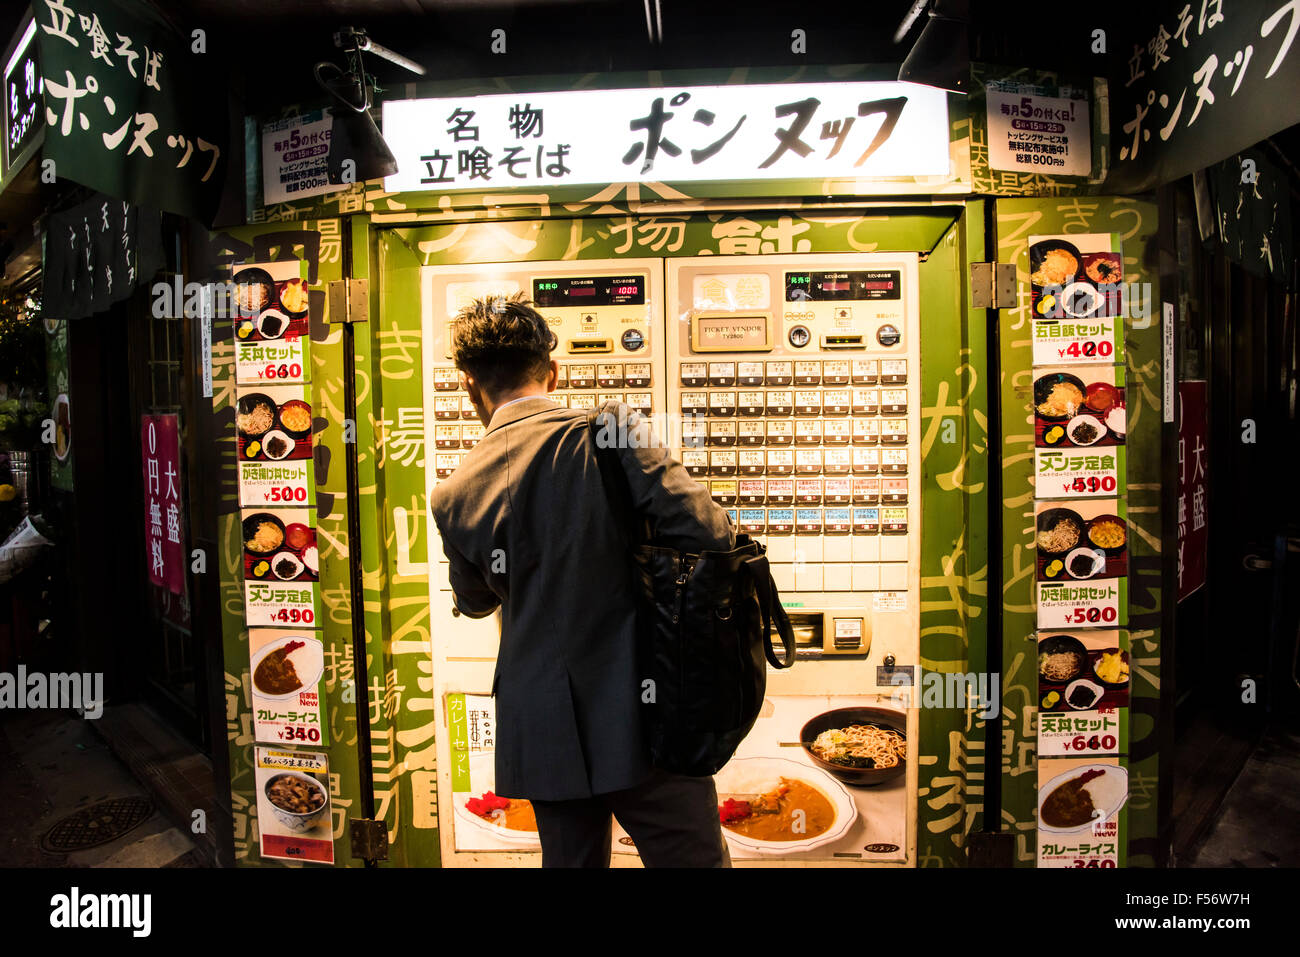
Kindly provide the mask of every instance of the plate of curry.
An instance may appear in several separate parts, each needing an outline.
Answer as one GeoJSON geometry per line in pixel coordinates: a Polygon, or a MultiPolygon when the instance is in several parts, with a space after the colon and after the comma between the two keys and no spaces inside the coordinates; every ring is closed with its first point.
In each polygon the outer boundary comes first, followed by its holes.
{"type": "Polygon", "coordinates": [[[490,833],[503,842],[540,847],[535,811],[528,799],[508,798],[495,794],[495,756],[493,752],[477,752],[471,754],[469,760],[470,792],[457,792],[452,795],[456,816],[481,832],[490,833]]]}
{"type": "Polygon", "coordinates": [[[259,697],[275,700],[286,700],[297,696],[300,691],[314,691],[323,671],[324,660],[321,642],[308,636],[290,635],[257,649],[252,660],[251,678],[254,691],[259,697]]]}
{"type": "Polygon", "coordinates": [[[857,818],[857,808],[847,789],[831,775],[813,766],[783,758],[737,758],[729,762],[714,778],[719,798],[719,817],[725,838],[736,848],[768,854],[787,854],[810,850],[844,838],[857,818]]]}
{"type": "Polygon", "coordinates": [[[1082,830],[1111,817],[1123,807],[1128,797],[1128,779],[1126,769],[1113,765],[1094,764],[1075,767],[1057,776],[1041,787],[1039,793],[1039,827],[1043,830],[1055,832],[1072,832],[1082,830]]]}

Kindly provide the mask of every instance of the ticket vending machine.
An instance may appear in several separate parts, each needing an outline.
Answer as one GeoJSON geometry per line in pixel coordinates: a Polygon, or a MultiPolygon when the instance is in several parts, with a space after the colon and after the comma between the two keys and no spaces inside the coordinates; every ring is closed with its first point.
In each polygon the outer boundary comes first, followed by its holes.
{"type": "MultiPolygon", "coordinates": [[[[791,671],[769,671],[768,696],[755,728],[717,779],[720,795],[753,795],[792,780],[808,784],[829,803],[806,829],[769,840],[729,831],[733,860],[771,864],[825,861],[903,866],[915,862],[916,713],[897,697],[897,680],[919,659],[919,433],[918,262],[916,254],[852,254],[552,262],[423,268],[426,448],[432,450],[428,490],[449,474],[483,433],[448,357],[449,321],[466,302],[483,295],[525,293],[556,330],[560,377],[556,400],[580,409],[615,399],[649,414],[677,457],[731,515],[736,527],[763,542],[796,631],[798,661],[791,671]],[[843,726],[872,718],[872,708],[907,735],[905,773],[884,783],[857,787],[814,763],[803,741],[814,722],[843,726]]],[[[439,736],[439,809],[444,863],[505,865],[534,859],[539,846],[524,814],[483,803],[493,781],[491,684],[499,631],[495,618],[474,621],[453,615],[445,558],[435,532],[429,546],[433,677],[439,736]]],[[[615,850],[631,860],[633,842],[617,828],[615,850]]]]}

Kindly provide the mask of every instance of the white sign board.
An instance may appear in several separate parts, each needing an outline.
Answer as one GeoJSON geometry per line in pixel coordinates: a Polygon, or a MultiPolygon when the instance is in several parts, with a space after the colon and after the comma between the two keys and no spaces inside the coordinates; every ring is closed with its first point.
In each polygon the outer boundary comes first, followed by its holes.
{"type": "Polygon", "coordinates": [[[330,185],[326,174],[332,123],[332,117],[323,111],[314,112],[265,124],[262,130],[263,203],[270,205],[346,189],[345,185],[330,185]]]}
{"type": "Polygon", "coordinates": [[[989,165],[990,169],[1087,177],[1091,172],[1090,116],[1088,98],[1039,95],[1039,87],[998,82],[986,86],[989,165]]]}
{"type": "Polygon", "coordinates": [[[620,183],[825,178],[947,177],[950,171],[947,93],[934,88],[895,81],[570,91],[384,101],[382,134],[397,159],[399,172],[384,181],[388,191],[484,189],[620,183]]]}

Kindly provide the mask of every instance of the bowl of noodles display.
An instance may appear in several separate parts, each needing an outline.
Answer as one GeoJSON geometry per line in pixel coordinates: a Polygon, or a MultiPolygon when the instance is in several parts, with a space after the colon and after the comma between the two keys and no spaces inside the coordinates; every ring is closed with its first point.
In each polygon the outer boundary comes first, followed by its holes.
{"type": "Polygon", "coordinates": [[[719,817],[724,837],[734,848],[770,855],[780,855],[808,851],[842,839],[848,834],[858,815],[857,807],[844,785],[826,772],[807,764],[783,758],[734,758],[713,777],[719,800],[719,817]]]}
{"type": "Polygon", "coordinates": [[[906,718],[903,713],[886,709],[866,707],[848,707],[825,712],[812,718],[804,725],[800,735],[800,743],[814,764],[847,784],[860,787],[877,785],[901,776],[906,769],[906,718]]]}
{"type": "Polygon", "coordinates": [[[517,798],[505,798],[495,794],[495,756],[493,752],[475,752],[469,758],[470,792],[454,792],[453,797],[456,819],[483,835],[490,835],[501,841],[522,846],[540,847],[535,813],[529,801],[517,798]]]}

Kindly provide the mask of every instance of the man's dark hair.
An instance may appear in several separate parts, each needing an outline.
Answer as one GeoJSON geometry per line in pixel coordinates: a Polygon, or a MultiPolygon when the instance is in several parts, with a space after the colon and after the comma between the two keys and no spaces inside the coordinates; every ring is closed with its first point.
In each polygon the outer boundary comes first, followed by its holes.
{"type": "Polygon", "coordinates": [[[528,383],[546,379],[548,375],[551,351],[558,341],[544,319],[521,292],[509,297],[487,297],[474,301],[457,315],[452,329],[452,357],[457,367],[471,376],[491,395],[499,395],[528,383]]]}

